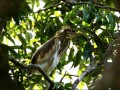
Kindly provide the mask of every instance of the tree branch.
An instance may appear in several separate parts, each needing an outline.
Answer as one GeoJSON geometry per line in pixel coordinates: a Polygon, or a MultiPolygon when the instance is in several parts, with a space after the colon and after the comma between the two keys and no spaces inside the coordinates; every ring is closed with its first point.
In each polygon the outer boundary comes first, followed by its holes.
{"type": "Polygon", "coordinates": [[[66,75],[67,74],[67,70],[64,75],[59,82],[62,83],[62,81],[66,75]]]}
{"type": "Polygon", "coordinates": [[[103,5],[96,4],[92,4],[88,2],[79,2],[75,3],[62,0],[64,2],[62,2],[52,5],[49,7],[42,9],[39,10],[34,13],[40,13],[38,12],[44,11],[50,9],[59,5],[65,4],[72,5],[72,6],[85,4],[96,7],[106,9],[113,11],[115,11],[120,12],[118,9],[110,7],[111,6],[107,6],[102,4],[103,5]]]}
{"type": "MultiPolygon", "coordinates": [[[[116,44],[119,40],[120,42],[120,37],[118,37],[118,38],[112,41],[112,42],[108,47],[106,51],[103,56],[101,61],[95,65],[94,66],[93,62],[91,62],[85,71],[77,78],[73,84],[72,89],[73,90],[75,90],[80,81],[81,81],[85,78],[84,77],[91,73],[98,67],[104,64],[106,64],[107,60],[107,59],[111,54],[114,48],[115,42],[116,44]]],[[[93,61],[93,60],[92,59],[92,61],[93,61]]]]}
{"type": "Polygon", "coordinates": [[[54,84],[51,80],[43,71],[39,66],[35,64],[25,65],[20,63],[16,60],[12,58],[9,58],[10,61],[16,65],[20,67],[29,71],[29,72],[33,69],[37,69],[44,77],[50,84],[50,86],[48,90],[52,90],[54,86],[54,84]]]}
{"type": "Polygon", "coordinates": [[[115,46],[114,47],[115,43],[117,43],[120,41],[120,37],[116,38],[118,39],[113,40],[107,49],[104,55],[103,54],[102,62],[103,60],[105,65],[107,62],[107,57],[109,57],[113,51],[115,46]]]}
{"type": "Polygon", "coordinates": [[[64,3],[58,3],[54,5],[49,6],[51,7],[41,9],[35,12],[35,13],[39,13],[39,12],[47,10],[57,6],[62,4],[64,3]]]}
{"type": "Polygon", "coordinates": [[[100,8],[107,9],[113,11],[115,11],[120,12],[118,9],[107,6],[104,5],[92,4],[88,2],[79,2],[75,3],[62,0],[64,1],[62,2],[66,2],[64,3],[71,5],[75,5],[88,4],[88,5],[100,8]]]}
{"type": "Polygon", "coordinates": [[[72,89],[72,90],[76,90],[76,88],[80,81],[82,81],[85,76],[86,76],[93,71],[96,67],[97,66],[93,65],[93,62],[91,62],[85,71],[77,78],[73,84],[72,89]]]}

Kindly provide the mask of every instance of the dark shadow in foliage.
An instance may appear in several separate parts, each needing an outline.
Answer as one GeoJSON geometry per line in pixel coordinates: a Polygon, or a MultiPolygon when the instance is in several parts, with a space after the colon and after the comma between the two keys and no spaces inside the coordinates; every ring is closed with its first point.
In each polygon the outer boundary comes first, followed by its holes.
{"type": "Polygon", "coordinates": [[[3,90],[22,90],[18,85],[18,84],[15,80],[11,78],[8,72],[9,72],[9,68],[8,61],[9,60],[8,55],[8,50],[5,45],[1,44],[0,45],[0,89],[3,90]]]}

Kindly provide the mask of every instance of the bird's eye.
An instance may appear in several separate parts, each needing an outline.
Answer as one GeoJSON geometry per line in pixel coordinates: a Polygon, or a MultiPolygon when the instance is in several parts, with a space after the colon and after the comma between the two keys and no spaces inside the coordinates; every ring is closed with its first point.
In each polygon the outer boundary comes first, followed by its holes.
{"type": "Polygon", "coordinates": [[[75,30],[72,30],[72,32],[75,32],[75,30]]]}

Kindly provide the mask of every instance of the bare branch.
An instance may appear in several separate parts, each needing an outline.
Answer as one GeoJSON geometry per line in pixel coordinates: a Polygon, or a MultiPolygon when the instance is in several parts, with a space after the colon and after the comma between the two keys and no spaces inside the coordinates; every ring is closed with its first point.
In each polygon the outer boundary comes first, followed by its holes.
{"type": "Polygon", "coordinates": [[[20,63],[16,60],[12,58],[9,59],[9,60],[16,65],[20,67],[29,71],[29,72],[33,69],[37,69],[44,77],[50,84],[50,86],[48,90],[52,90],[54,86],[54,84],[51,80],[43,71],[39,66],[35,64],[25,65],[20,63]]]}

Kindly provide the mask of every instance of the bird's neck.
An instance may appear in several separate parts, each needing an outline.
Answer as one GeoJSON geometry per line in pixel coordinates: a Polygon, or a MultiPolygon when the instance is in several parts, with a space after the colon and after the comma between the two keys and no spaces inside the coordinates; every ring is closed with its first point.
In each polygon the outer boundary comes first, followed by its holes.
{"type": "Polygon", "coordinates": [[[64,37],[59,37],[60,43],[60,48],[58,52],[58,55],[61,56],[65,53],[68,48],[70,43],[70,39],[63,36],[64,37]]]}

